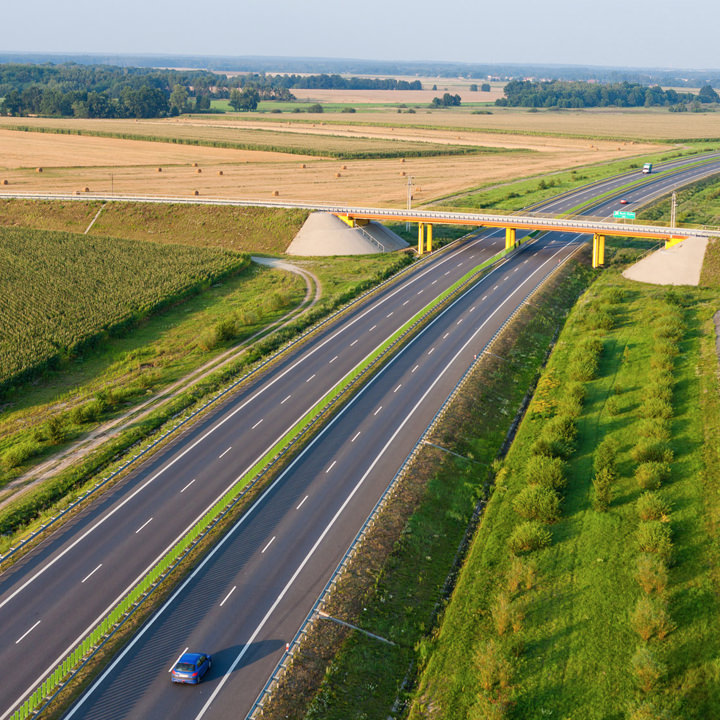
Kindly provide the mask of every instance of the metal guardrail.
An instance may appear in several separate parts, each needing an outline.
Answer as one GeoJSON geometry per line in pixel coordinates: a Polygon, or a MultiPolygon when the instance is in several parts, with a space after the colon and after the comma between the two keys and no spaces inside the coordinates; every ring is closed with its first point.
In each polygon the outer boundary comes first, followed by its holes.
{"type": "MultiPolygon", "coordinates": [[[[360,549],[363,540],[376,521],[379,515],[401,480],[445,413],[469,379],[477,366],[505,329],[522,309],[532,296],[561,265],[552,266],[538,283],[519,303],[477,355],[450,392],[400,466],[340,561],[292,640],[287,646],[283,655],[246,716],[245,720],[258,720],[262,715],[264,706],[289,666],[303,639],[328,601],[330,594],[352,559],[360,549]]],[[[562,263],[570,259],[571,253],[562,263]]]]}
{"type": "Polygon", "coordinates": [[[10,720],[23,720],[42,711],[104,644],[133,614],[171,572],[253,487],[305,437],[311,429],[324,419],[345,396],[392,350],[450,299],[459,294],[486,268],[505,257],[510,251],[505,250],[481,263],[429,303],[342,379],[307,413],[283,439],[272,448],[207,511],[203,516],[176,544],[42,682],[13,713],[10,720]],[[251,478],[248,482],[241,484],[245,478],[251,478]]]}
{"type": "Polygon", "coordinates": [[[125,196],[103,195],[86,193],[82,195],[64,194],[0,193],[0,199],[22,198],[40,200],[88,201],[93,200],[126,202],[221,205],[228,206],[303,209],[330,212],[371,219],[393,219],[403,221],[407,220],[419,222],[442,222],[447,224],[474,225],[481,227],[507,227],[555,230],[592,234],[606,232],[616,235],[621,234],[634,235],[641,233],[654,237],[663,238],[670,236],[705,237],[720,237],[720,229],[672,228],[668,226],[634,224],[545,217],[543,213],[515,214],[463,213],[420,210],[412,211],[381,208],[361,207],[327,204],[250,200],[237,200],[150,196],[125,196]]]}

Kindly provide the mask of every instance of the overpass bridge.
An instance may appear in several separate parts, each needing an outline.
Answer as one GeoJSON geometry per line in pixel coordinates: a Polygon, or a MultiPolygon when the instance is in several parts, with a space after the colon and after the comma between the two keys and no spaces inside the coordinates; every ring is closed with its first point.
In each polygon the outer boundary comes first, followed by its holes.
{"type": "Polygon", "coordinates": [[[656,225],[645,225],[613,222],[601,219],[585,219],[534,214],[512,214],[508,215],[379,209],[367,208],[336,208],[329,210],[352,227],[365,224],[372,220],[393,220],[418,223],[418,254],[432,251],[432,229],[435,224],[467,225],[474,227],[505,228],[506,249],[514,248],[518,243],[517,230],[567,232],[593,235],[592,265],[596,267],[604,265],[605,241],[606,236],[618,236],[665,241],[665,248],[670,247],[690,237],[720,237],[720,230],[703,228],[684,228],[656,225]]]}
{"type": "Polygon", "coordinates": [[[622,236],[663,241],[668,248],[690,237],[720,237],[720,229],[677,227],[623,223],[596,218],[567,217],[537,213],[513,214],[462,213],[442,211],[355,207],[335,204],[305,203],[286,201],[272,201],[128,195],[108,195],[93,193],[0,193],[0,198],[45,200],[127,202],[192,204],[301,209],[333,213],[352,227],[366,225],[370,220],[385,221],[412,222],[418,224],[418,255],[432,251],[433,225],[446,224],[505,229],[506,248],[513,248],[518,244],[517,231],[554,231],[593,235],[592,265],[596,267],[604,265],[605,241],[606,236],[622,236]]]}

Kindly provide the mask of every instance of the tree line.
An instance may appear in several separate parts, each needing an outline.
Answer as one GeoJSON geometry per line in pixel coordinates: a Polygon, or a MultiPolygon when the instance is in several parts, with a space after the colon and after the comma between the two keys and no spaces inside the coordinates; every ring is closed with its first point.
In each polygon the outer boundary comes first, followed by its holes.
{"type": "Polygon", "coordinates": [[[496,100],[496,105],[517,107],[554,108],[619,107],[641,107],[664,106],[674,107],[694,102],[705,103],[720,102],[720,97],[710,85],[704,86],[697,95],[687,92],[678,92],[672,89],[664,90],[658,86],[649,87],[636,83],[623,82],[604,84],[555,80],[545,81],[511,80],[504,88],[505,97],[496,100]]]}
{"type": "Polygon", "coordinates": [[[206,112],[211,109],[211,99],[228,99],[235,110],[254,110],[260,100],[290,101],[295,100],[290,88],[373,89],[422,89],[420,81],[407,81],[390,78],[361,78],[322,74],[309,76],[253,73],[231,77],[226,75],[202,70],[185,71],[147,68],[128,68],[105,65],[86,65],[74,63],[37,65],[33,64],[8,63],[0,65],[0,114],[16,116],[33,115],[66,117],[113,118],[160,117],[188,112],[206,112]]]}

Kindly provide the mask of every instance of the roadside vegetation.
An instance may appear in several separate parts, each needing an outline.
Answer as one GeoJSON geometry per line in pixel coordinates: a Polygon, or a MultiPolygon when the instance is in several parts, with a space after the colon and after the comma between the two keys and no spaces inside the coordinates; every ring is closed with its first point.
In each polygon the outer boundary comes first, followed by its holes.
{"type": "Polygon", "coordinates": [[[562,333],[512,447],[497,474],[494,489],[448,607],[418,660],[421,670],[409,718],[524,718],[538,714],[549,717],[708,718],[720,714],[716,663],[720,643],[713,629],[720,607],[718,596],[718,419],[717,365],[712,317],[720,302],[717,274],[712,289],[668,289],[629,282],[612,270],[605,272],[576,306],[562,333]]]}
{"type": "MultiPolygon", "coordinates": [[[[720,226],[720,182],[716,177],[704,180],[687,188],[677,190],[677,223],[685,225],[701,225],[720,226]]],[[[664,198],[639,212],[638,217],[649,220],[669,222],[671,210],[671,198],[664,198]]]]}
{"type": "Polygon", "coordinates": [[[118,237],[134,240],[149,240],[155,243],[167,243],[216,248],[249,253],[283,253],[306,220],[309,211],[275,208],[172,204],[83,201],[64,202],[6,199],[0,201],[0,226],[21,227],[84,233],[97,213],[103,208],[87,235],[118,237]]]}
{"type": "Polygon", "coordinates": [[[513,211],[529,208],[536,204],[553,198],[584,185],[626,172],[637,171],[639,180],[644,161],[657,163],[688,155],[710,151],[709,146],[680,151],[676,150],[637,159],[631,159],[585,167],[504,184],[470,191],[433,201],[432,205],[460,212],[465,211],[500,210],[513,211]]]}

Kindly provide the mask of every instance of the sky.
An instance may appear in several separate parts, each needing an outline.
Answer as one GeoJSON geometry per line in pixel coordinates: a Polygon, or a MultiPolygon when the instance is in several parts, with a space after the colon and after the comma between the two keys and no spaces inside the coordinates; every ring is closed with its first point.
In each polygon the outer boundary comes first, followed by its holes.
{"type": "Polygon", "coordinates": [[[168,54],[243,56],[251,55],[493,63],[534,63],[703,69],[720,69],[720,43],[716,40],[720,21],[719,0],[516,0],[362,0],[353,3],[340,0],[100,0],[25,0],[3,3],[3,34],[0,51],[13,52],[168,54]]]}

